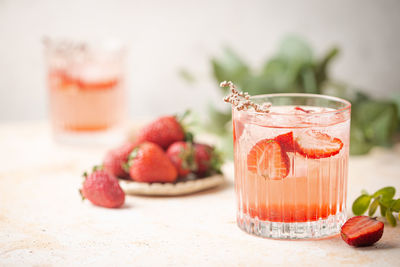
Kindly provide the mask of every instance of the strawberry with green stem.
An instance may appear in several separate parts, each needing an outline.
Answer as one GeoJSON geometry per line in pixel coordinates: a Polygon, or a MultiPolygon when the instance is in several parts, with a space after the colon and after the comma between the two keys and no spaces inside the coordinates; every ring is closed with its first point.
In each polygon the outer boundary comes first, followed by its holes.
{"type": "Polygon", "coordinates": [[[221,173],[221,167],[223,163],[223,159],[221,153],[215,149],[215,147],[205,144],[198,143],[194,143],[194,158],[196,165],[194,172],[198,177],[202,177],[216,173],[221,173]]]}
{"type": "Polygon", "coordinates": [[[178,172],[178,176],[182,178],[186,177],[191,171],[196,169],[197,167],[194,156],[194,147],[192,142],[178,141],[170,145],[166,153],[169,158],[176,168],[178,172]]]}
{"type": "Polygon", "coordinates": [[[138,143],[142,143],[146,141],[158,144],[160,146],[165,150],[173,143],[179,141],[192,141],[192,135],[190,132],[186,131],[183,122],[184,120],[190,112],[188,111],[181,116],[163,116],[151,122],[142,128],[136,140],[138,143]]]}
{"type": "Polygon", "coordinates": [[[144,142],[133,149],[133,150],[129,156],[127,164],[124,165],[124,167],[129,173],[132,180],[139,182],[145,182],[149,183],[156,182],[175,182],[178,175],[177,171],[175,167],[168,157],[164,150],[158,145],[154,143],[148,142],[144,142]]]}
{"type": "Polygon", "coordinates": [[[104,170],[108,172],[114,176],[121,178],[129,179],[129,172],[125,171],[123,167],[124,164],[128,161],[128,157],[132,150],[139,144],[136,142],[132,143],[127,143],[117,148],[108,151],[105,157],[103,162],[103,166],[104,170]]]}
{"type": "Polygon", "coordinates": [[[103,207],[110,208],[116,208],[120,207],[124,204],[125,198],[125,194],[119,184],[117,179],[113,175],[99,167],[95,166],[91,174],[84,173],[84,181],[80,192],[83,199],[88,199],[92,204],[103,207]]]}

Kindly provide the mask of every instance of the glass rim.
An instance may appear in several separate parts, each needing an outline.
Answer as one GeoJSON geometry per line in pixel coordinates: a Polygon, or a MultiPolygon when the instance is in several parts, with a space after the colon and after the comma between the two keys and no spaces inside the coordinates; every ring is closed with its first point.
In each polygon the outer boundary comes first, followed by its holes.
{"type": "Polygon", "coordinates": [[[351,109],[351,102],[347,100],[338,97],[320,94],[302,93],[275,93],[271,94],[265,94],[250,96],[250,100],[263,98],[274,97],[296,97],[325,99],[344,104],[344,107],[337,109],[333,110],[316,112],[297,114],[290,113],[274,112],[265,113],[263,112],[258,112],[254,110],[243,110],[241,111],[254,114],[269,115],[275,115],[294,116],[292,115],[301,116],[312,116],[316,115],[335,114],[344,112],[351,109]]]}
{"type": "Polygon", "coordinates": [[[87,39],[83,38],[61,37],[57,37],[43,36],[41,41],[44,48],[48,51],[68,52],[72,51],[91,52],[116,53],[126,52],[128,48],[126,43],[122,39],[116,38],[107,38],[87,39]]]}

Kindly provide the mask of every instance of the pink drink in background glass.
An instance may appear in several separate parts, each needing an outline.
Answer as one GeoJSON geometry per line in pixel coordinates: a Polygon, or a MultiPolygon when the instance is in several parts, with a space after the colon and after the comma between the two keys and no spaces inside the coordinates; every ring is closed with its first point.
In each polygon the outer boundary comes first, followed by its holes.
{"type": "Polygon", "coordinates": [[[234,159],[235,169],[235,185],[238,208],[237,219],[239,227],[247,232],[264,237],[289,239],[318,238],[337,234],[346,218],[346,195],[350,121],[350,103],[341,99],[327,96],[303,94],[277,94],[252,97],[255,103],[271,102],[272,106],[269,113],[260,113],[250,110],[239,111],[233,108],[234,159]]]}
{"type": "MultiPolygon", "coordinates": [[[[64,41],[55,41],[45,40],[48,72],[48,80],[51,120],[56,139],[63,141],[81,137],[87,135],[86,141],[92,141],[98,134],[109,133],[120,126],[124,118],[125,112],[124,61],[124,48],[119,45],[90,45],[86,43],[81,43],[64,41]]],[[[104,137],[108,134],[98,136],[104,137]]]]}

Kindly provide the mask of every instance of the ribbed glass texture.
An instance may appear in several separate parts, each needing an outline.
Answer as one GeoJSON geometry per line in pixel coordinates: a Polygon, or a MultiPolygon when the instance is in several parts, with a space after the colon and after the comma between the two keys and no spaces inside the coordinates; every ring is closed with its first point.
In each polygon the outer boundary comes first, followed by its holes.
{"type": "Polygon", "coordinates": [[[258,113],[249,110],[241,111],[233,110],[234,157],[235,173],[235,185],[237,204],[237,222],[240,228],[249,233],[263,237],[283,239],[295,239],[318,238],[336,235],[339,231],[346,218],[346,203],[350,123],[350,102],[337,98],[318,95],[302,94],[276,94],[253,97],[252,100],[258,103],[271,102],[272,106],[270,113],[258,113]],[[277,164],[276,147],[261,145],[266,143],[261,140],[276,140],[277,136],[293,133],[293,143],[285,139],[281,145],[282,153],[286,153],[288,160],[287,169],[287,175],[283,177],[276,177],[276,168],[282,167],[277,164]],[[256,167],[248,165],[253,150],[257,149],[256,167]],[[301,152],[303,148],[307,153],[301,152]]]}

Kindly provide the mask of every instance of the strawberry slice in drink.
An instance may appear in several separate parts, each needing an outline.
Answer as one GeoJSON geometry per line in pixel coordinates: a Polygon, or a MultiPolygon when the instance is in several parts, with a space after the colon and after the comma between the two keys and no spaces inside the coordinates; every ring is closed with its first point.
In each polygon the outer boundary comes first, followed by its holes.
{"type": "Polygon", "coordinates": [[[343,143],[340,139],[332,137],[324,133],[319,132],[314,130],[309,130],[296,137],[295,141],[295,148],[297,152],[306,157],[314,159],[325,158],[338,154],[343,147],[343,143]]]}
{"type": "Polygon", "coordinates": [[[278,142],[281,146],[282,149],[286,152],[293,152],[295,149],[294,142],[293,133],[291,130],[290,132],[283,134],[280,135],[274,138],[274,140],[278,142]]]}
{"type": "Polygon", "coordinates": [[[80,89],[83,90],[102,90],[111,89],[115,87],[118,83],[118,81],[116,78],[112,79],[111,78],[107,80],[92,81],[88,81],[84,80],[81,79],[77,81],[80,89]]]}
{"type": "Polygon", "coordinates": [[[263,139],[255,144],[252,148],[247,156],[247,164],[248,170],[269,179],[278,180],[285,178],[289,173],[289,168],[290,164],[288,155],[286,153],[278,142],[272,139],[263,139]]]}
{"type": "Polygon", "coordinates": [[[313,111],[311,110],[307,110],[297,106],[294,108],[296,111],[300,111],[306,113],[310,113],[313,111]]]}

